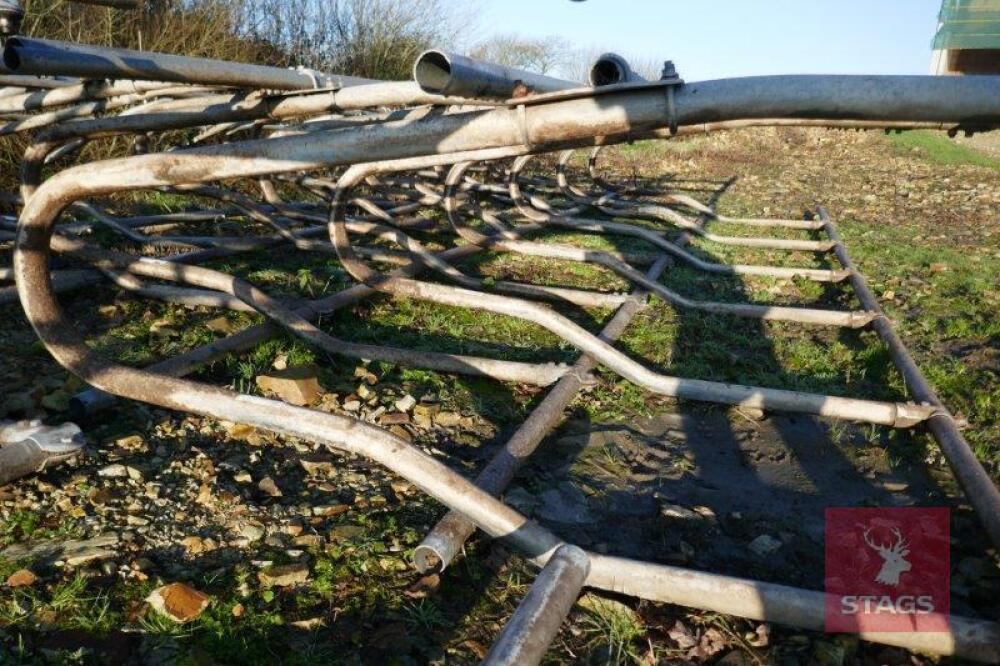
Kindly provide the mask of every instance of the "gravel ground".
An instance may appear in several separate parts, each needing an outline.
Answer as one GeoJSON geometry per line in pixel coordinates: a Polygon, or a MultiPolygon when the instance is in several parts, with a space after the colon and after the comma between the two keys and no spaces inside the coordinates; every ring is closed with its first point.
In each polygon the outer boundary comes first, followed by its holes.
{"type": "MultiPolygon", "coordinates": [[[[484,539],[471,543],[467,556],[442,575],[422,578],[410,570],[408,554],[442,512],[410,485],[360,460],[250,428],[127,403],[80,422],[89,440],[84,455],[69,463],[0,489],[0,562],[4,578],[26,569],[38,577],[27,585],[0,585],[0,661],[71,663],[470,663],[480,658],[531,579],[530,567],[484,539]],[[145,602],[154,588],[179,582],[210,597],[206,611],[190,624],[175,625],[145,602]]],[[[975,536],[979,530],[933,450],[894,464],[883,446],[857,451],[866,435],[814,419],[753,418],[640,398],[635,412],[619,405],[608,420],[595,419],[595,403],[614,383],[581,397],[540,462],[521,476],[506,499],[557,530],[599,550],[814,587],[821,581],[821,536],[796,515],[829,502],[946,503],[956,511],[955,604],[961,611],[999,618],[996,553],[975,536]],[[809,443],[834,447],[838,463],[810,477],[824,462],[801,452],[809,443]],[[779,545],[765,556],[747,547],[763,534],[779,545]],[[748,508],[739,508],[751,482],[761,484],[748,508]],[[727,457],[726,451],[753,454],[751,466],[727,457]],[[777,503],[763,488],[784,488],[777,503]]],[[[937,165],[875,133],[783,129],[725,134],[666,148],[623,150],[606,160],[616,176],[669,174],[675,186],[696,180],[733,181],[718,204],[722,213],[793,217],[821,202],[844,224],[847,240],[921,359],[937,359],[968,369],[974,390],[956,389],[957,408],[982,433],[977,448],[994,474],[997,419],[982,397],[997,395],[1000,344],[987,323],[968,333],[943,336],[939,323],[959,316],[936,301],[906,300],[938,277],[925,259],[889,252],[868,230],[892,229],[891,243],[942,251],[992,268],[1000,257],[1000,171],[983,166],[937,165]]],[[[644,603],[587,595],[550,652],[552,662],[729,663],[929,663],[923,658],[861,645],[849,637],[830,637],[644,603]]],[[[490,387],[377,366],[338,363],[318,373],[316,408],[379,423],[470,475],[515,428],[540,394],[522,387],[490,387]]],[[[6,417],[60,419],[79,383],[53,364],[14,307],[6,307],[0,333],[8,353],[0,361],[6,417]]],[[[107,290],[77,295],[71,301],[96,341],[103,328],[143,322],[134,344],[166,349],[185,340],[188,314],[131,302],[107,290]]],[[[1000,310],[995,272],[971,299],[948,307],[977,309],[979,320],[992,321],[1000,310]]],[[[251,358],[253,376],[296,363],[294,346],[283,342],[251,358]]],[[[202,379],[241,387],[230,365],[203,372],[202,379]]],[[[216,315],[200,311],[190,321],[204,323],[216,315]]]]}

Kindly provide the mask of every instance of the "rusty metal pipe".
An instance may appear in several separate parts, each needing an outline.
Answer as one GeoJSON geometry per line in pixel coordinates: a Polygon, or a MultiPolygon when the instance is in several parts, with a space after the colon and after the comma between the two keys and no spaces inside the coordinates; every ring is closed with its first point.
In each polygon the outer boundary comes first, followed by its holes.
{"type": "Polygon", "coordinates": [[[930,416],[929,410],[915,405],[869,401],[675,377],[656,373],[587,331],[566,317],[543,305],[514,298],[398,277],[377,274],[358,259],[351,249],[348,229],[343,218],[343,202],[352,187],[369,175],[371,167],[362,165],[348,169],[341,177],[330,220],[330,236],[343,266],[356,279],[379,291],[391,294],[453,306],[471,308],[513,317],[534,323],[548,330],[631,382],[660,395],[764,409],[814,414],[900,427],[912,426],[930,416]]]}
{"type": "MultiPolygon", "coordinates": [[[[370,458],[406,478],[445,505],[460,510],[490,535],[504,539],[542,565],[562,544],[555,536],[480,490],[458,474],[385,431],[356,420],[292,406],[129,368],[110,362],[91,350],[68,322],[50,287],[47,262],[52,224],[59,205],[46,216],[46,200],[41,194],[27,204],[15,256],[18,288],[30,322],[55,359],[92,384],[141,401],[219,419],[234,420],[370,458]]],[[[592,569],[587,582],[603,588],[622,591],[656,600],[685,599],[700,595],[695,605],[748,617],[757,617],[813,627],[816,617],[822,617],[824,599],[820,593],[592,555],[592,569]]],[[[952,617],[952,633],[919,634],[903,633],[870,636],[874,640],[933,652],[982,659],[997,658],[1000,630],[994,623],[952,617]]]]}
{"type": "Polygon", "coordinates": [[[531,587],[482,662],[483,666],[533,666],[539,664],[580,593],[590,569],[589,558],[586,552],[575,546],[565,545],[558,548],[539,573],[531,587]]]}
{"type": "Polygon", "coordinates": [[[1000,547],[1000,492],[961,433],[953,416],[943,404],[931,385],[921,371],[879,304],[877,299],[856,267],[840,237],[835,225],[825,208],[819,207],[819,213],[827,234],[836,244],[834,252],[842,266],[850,272],[850,281],[856,295],[865,309],[875,315],[872,326],[884,343],[911,396],[917,401],[933,408],[933,413],[927,421],[927,425],[993,543],[1000,547]]]}
{"type": "MultiPolygon", "coordinates": [[[[598,364],[592,357],[582,356],[549,392],[504,446],[477,475],[474,484],[493,495],[500,495],[518,471],[562,417],[566,408],[584,386],[593,379],[591,374],[598,364]]],[[[442,571],[449,565],[475,530],[475,525],[459,513],[450,510],[431,530],[414,550],[413,559],[415,567],[421,572],[442,571]]],[[[640,287],[633,291],[629,301],[622,305],[600,332],[600,338],[612,343],[623,334],[634,317],[648,305],[648,293],[640,287]]],[[[646,274],[655,280],[667,266],[666,258],[662,257],[646,274]]]]}

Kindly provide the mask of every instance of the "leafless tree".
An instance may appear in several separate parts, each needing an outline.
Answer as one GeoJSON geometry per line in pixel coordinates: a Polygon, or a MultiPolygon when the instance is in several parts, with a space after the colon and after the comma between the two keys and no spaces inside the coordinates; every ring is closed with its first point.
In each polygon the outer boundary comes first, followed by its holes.
{"type": "Polygon", "coordinates": [[[637,56],[610,48],[600,48],[595,46],[581,49],[571,52],[567,58],[562,74],[566,79],[588,81],[590,69],[596,59],[604,53],[615,52],[625,58],[634,72],[649,80],[656,80],[660,78],[663,66],[663,61],[647,56],[637,56]]]}
{"type": "Polygon", "coordinates": [[[469,54],[473,57],[499,64],[544,74],[550,74],[565,64],[567,57],[571,52],[567,40],[557,36],[550,36],[539,38],[529,38],[514,34],[501,34],[493,37],[475,46],[469,54]]]}

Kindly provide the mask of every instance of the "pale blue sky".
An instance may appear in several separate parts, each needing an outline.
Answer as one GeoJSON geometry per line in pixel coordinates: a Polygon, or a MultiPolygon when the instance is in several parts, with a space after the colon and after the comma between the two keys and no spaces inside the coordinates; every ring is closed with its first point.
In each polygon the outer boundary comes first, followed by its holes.
{"type": "Polygon", "coordinates": [[[613,50],[639,58],[674,59],[682,76],[688,80],[775,73],[845,73],[928,74],[931,57],[930,43],[935,31],[940,0],[585,0],[480,0],[479,33],[483,38],[495,33],[518,33],[529,36],[560,35],[579,48],[613,50]]]}

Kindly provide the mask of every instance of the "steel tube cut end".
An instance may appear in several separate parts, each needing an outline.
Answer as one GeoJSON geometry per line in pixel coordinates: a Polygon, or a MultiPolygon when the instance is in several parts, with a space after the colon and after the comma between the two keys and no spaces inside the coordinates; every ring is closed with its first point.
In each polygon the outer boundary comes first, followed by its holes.
{"type": "Polygon", "coordinates": [[[473,98],[508,99],[534,93],[547,93],[581,87],[580,84],[498,64],[482,61],[458,54],[434,49],[423,52],[415,62],[413,71],[414,79],[423,91],[428,93],[473,98]]]}
{"type": "Polygon", "coordinates": [[[625,58],[615,53],[605,53],[596,59],[589,72],[589,82],[591,86],[597,87],[624,83],[646,80],[634,72],[625,58]]]}
{"type": "Polygon", "coordinates": [[[421,54],[416,60],[413,71],[414,79],[426,93],[444,94],[451,80],[452,68],[447,53],[435,50],[428,50],[421,54]]]}

